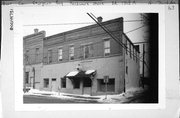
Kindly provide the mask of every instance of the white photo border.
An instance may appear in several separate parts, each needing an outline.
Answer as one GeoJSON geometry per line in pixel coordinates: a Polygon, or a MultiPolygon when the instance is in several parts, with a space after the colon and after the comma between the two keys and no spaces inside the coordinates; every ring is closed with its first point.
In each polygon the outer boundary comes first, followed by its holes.
{"type": "Polygon", "coordinates": [[[137,5],[133,5],[129,6],[128,5],[108,6],[109,5],[101,6],[76,6],[78,7],[70,6],[65,6],[61,7],[55,6],[44,6],[39,8],[44,9],[50,9],[54,8],[55,9],[59,9],[60,11],[73,12],[83,11],[90,12],[109,12],[128,13],[158,13],[159,19],[159,32],[158,36],[159,42],[159,61],[158,65],[159,69],[158,94],[159,92],[158,97],[159,101],[156,105],[156,103],[150,104],[152,103],[140,104],[23,104],[23,71],[23,38],[22,23],[21,19],[22,17],[21,12],[22,10],[26,10],[26,7],[33,7],[33,9],[35,9],[39,7],[37,6],[29,6],[27,5],[14,7],[14,69],[15,99],[15,110],[18,111],[47,111],[68,110],[110,110],[131,109],[164,109],[165,107],[165,101],[166,97],[165,92],[165,79],[166,81],[165,72],[165,6],[163,5],[146,5],[142,4],[139,5],[135,4],[137,5]]]}

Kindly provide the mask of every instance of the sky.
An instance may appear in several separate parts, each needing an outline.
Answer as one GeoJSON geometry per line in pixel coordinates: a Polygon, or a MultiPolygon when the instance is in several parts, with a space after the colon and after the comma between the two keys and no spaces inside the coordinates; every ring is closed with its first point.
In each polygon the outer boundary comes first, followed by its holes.
{"type": "MultiPolygon", "coordinates": [[[[23,36],[25,36],[33,33],[35,28],[39,29],[39,31],[43,31],[42,30],[46,31],[46,36],[50,36],[55,34],[60,33],[74,29],[90,25],[95,23],[87,14],[87,13],[91,13],[95,16],[97,17],[101,16],[103,19],[103,21],[111,20],[112,19],[122,17],[124,18],[124,33],[128,32],[132,30],[142,26],[143,25],[141,21],[128,22],[126,21],[133,20],[141,20],[140,14],[136,13],[122,13],[118,12],[110,11],[106,9],[100,10],[99,9],[95,10],[93,9],[92,11],[72,8],[70,9],[57,8],[57,7],[49,9],[45,7],[27,7],[22,10],[21,12],[23,25],[23,36]]],[[[146,30],[146,26],[137,30],[136,30],[126,34],[130,39],[132,42],[136,42],[143,41],[145,33],[143,32],[146,30]]]]}

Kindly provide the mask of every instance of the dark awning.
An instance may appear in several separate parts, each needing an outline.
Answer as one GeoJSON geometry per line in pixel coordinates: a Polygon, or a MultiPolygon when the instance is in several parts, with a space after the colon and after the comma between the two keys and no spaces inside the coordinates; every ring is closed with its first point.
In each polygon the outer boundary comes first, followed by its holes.
{"type": "Polygon", "coordinates": [[[93,76],[96,74],[96,70],[87,70],[86,72],[85,70],[85,75],[88,76],[94,75],[93,76]]]}
{"type": "Polygon", "coordinates": [[[70,72],[66,75],[64,76],[67,78],[74,78],[83,77],[81,78],[86,77],[90,77],[92,75],[93,77],[96,73],[96,70],[88,70],[86,71],[72,71],[70,72]]]}
{"type": "Polygon", "coordinates": [[[74,77],[80,72],[78,71],[73,71],[69,72],[66,76],[65,74],[65,77],[74,77]]]}

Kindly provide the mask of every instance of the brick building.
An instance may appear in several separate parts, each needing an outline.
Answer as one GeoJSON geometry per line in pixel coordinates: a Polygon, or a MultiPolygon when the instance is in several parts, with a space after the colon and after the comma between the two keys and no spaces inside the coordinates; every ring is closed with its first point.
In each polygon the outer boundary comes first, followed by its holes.
{"type": "Polygon", "coordinates": [[[43,31],[39,32],[38,29],[34,29],[34,34],[33,34],[23,37],[23,45],[24,63],[24,87],[29,87],[38,88],[40,87],[41,71],[43,64],[43,41],[45,37],[45,31],[43,31]]]}
{"type": "MultiPolygon", "coordinates": [[[[106,27],[111,34],[118,40],[124,44],[127,48],[124,48],[118,43],[106,32],[98,25],[96,24],[61,33],[43,38],[44,33],[40,32],[35,35],[42,36],[37,39],[33,38],[35,34],[29,36],[24,37],[24,41],[26,41],[28,37],[32,38],[27,40],[34,40],[41,42],[38,46],[42,47],[38,49],[32,47],[35,52],[32,52],[32,58],[36,61],[35,57],[37,56],[37,50],[39,50],[39,63],[31,63],[25,67],[25,73],[31,73],[27,68],[32,68],[33,66],[35,70],[31,70],[36,73],[36,70],[38,75],[34,74],[35,80],[35,88],[42,90],[54,91],[58,91],[58,88],[62,92],[77,94],[86,94],[95,95],[104,94],[107,89],[108,94],[112,94],[119,93],[123,92],[125,89],[133,87],[138,87],[139,79],[139,53],[133,44],[129,39],[123,32],[123,18],[118,18],[104,22],[100,23],[106,27]],[[106,86],[104,78],[108,78],[107,81],[107,86],[106,86]]],[[[25,55],[28,55],[28,48],[25,47],[25,55]]],[[[34,47],[38,44],[34,42],[34,47]]],[[[28,78],[26,74],[25,78],[28,78]]]]}

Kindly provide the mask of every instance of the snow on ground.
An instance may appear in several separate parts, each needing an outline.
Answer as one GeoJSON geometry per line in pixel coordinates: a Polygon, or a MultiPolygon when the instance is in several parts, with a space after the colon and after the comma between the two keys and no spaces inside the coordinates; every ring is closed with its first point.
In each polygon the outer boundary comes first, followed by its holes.
{"type": "Polygon", "coordinates": [[[87,95],[81,95],[73,94],[65,93],[59,92],[61,93],[49,91],[41,91],[36,89],[32,89],[28,91],[30,92],[24,93],[24,95],[36,95],[43,96],[54,97],[64,99],[80,99],[93,100],[97,100],[98,102],[107,103],[117,103],[124,102],[126,101],[128,97],[132,97],[133,96],[135,92],[140,92],[144,90],[140,88],[132,88],[127,90],[126,89],[126,93],[117,94],[113,95],[106,95],[108,96],[104,95],[93,96],[87,95]]]}

